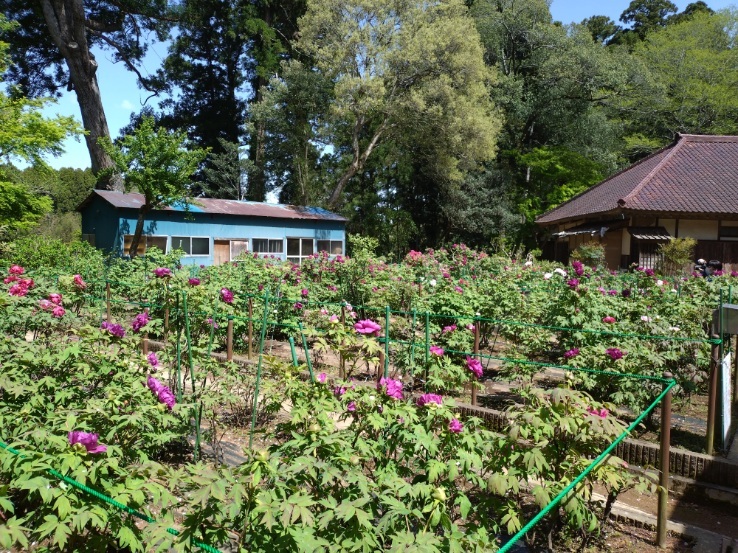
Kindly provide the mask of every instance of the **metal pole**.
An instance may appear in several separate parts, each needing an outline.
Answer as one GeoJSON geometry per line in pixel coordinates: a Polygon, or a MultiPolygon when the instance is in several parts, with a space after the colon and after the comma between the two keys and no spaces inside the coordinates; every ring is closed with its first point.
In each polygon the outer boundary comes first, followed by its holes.
{"type": "MultiPolygon", "coordinates": [[[[661,424],[660,447],[660,484],[658,492],[657,535],[657,546],[663,549],[666,545],[667,518],[669,478],[670,470],[670,440],[671,418],[671,400],[672,394],[670,389],[661,401],[661,424]]],[[[663,378],[670,381],[674,378],[670,372],[664,372],[663,378]]],[[[670,383],[666,382],[663,387],[666,389],[670,383]]]]}
{"type": "Polygon", "coordinates": [[[298,366],[298,359],[295,346],[294,338],[290,336],[289,338],[289,342],[291,351],[293,366],[296,367],[298,366]]]}
{"type": "Polygon", "coordinates": [[[233,361],[233,320],[232,316],[228,316],[227,329],[227,361],[233,361]]]}
{"type": "Polygon", "coordinates": [[[112,318],[111,317],[111,288],[110,283],[106,281],[106,308],[107,322],[111,322],[112,318]]]}
{"type": "Polygon", "coordinates": [[[390,339],[390,307],[386,305],[385,310],[385,333],[384,356],[384,361],[383,365],[384,369],[384,377],[387,378],[388,376],[389,363],[390,357],[389,353],[390,339]]]}
{"type": "MultiPolygon", "coordinates": [[[[479,354],[480,350],[480,323],[475,317],[474,326],[474,353],[476,359],[479,354]]],[[[477,405],[477,390],[476,383],[472,378],[471,399],[471,405],[477,405]]]]}
{"type": "Polygon", "coordinates": [[[253,330],[253,298],[249,297],[248,304],[248,358],[251,359],[252,357],[252,352],[253,330]]]}
{"type": "Polygon", "coordinates": [[[257,366],[257,372],[254,393],[254,400],[252,408],[252,416],[249,441],[249,449],[252,449],[254,431],[255,427],[258,403],[259,390],[260,384],[263,352],[268,317],[269,293],[267,290],[264,297],[264,309],[260,339],[259,360],[257,366]]]}
{"type": "MultiPolygon", "coordinates": [[[[344,380],[345,377],[345,359],[342,352],[340,353],[339,362],[339,377],[344,380]]],[[[342,328],[345,328],[345,320],[346,310],[345,304],[341,306],[341,322],[342,328]]]]}
{"type": "MultiPolygon", "coordinates": [[[[714,442],[717,404],[718,370],[720,365],[719,352],[719,343],[713,343],[710,367],[708,405],[707,428],[706,444],[705,448],[707,455],[712,455],[714,447],[714,442]]],[[[717,341],[719,336],[713,333],[712,338],[717,341]]]]}
{"type": "Polygon", "coordinates": [[[430,332],[429,327],[429,314],[427,311],[425,314],[425,370],[424,391],[427,392],[428,388],[428,375],[429,353],[430,332]]]}

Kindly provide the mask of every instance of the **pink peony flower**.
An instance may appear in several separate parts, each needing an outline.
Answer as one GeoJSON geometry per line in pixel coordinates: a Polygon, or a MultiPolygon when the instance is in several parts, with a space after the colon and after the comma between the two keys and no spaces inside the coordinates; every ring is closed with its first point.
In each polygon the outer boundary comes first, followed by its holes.
{"type": "Polygon", "coordinates": [[[580,351],[579,348],[572,348],[564,353],[564,357],[567,359],[570,359],[575,357],[579,355],[580,351]]]}
{"type": "Polygon", "coordinates": [[[610,316],[607,316],[602,319],[602,321],[603,323],[612,324],[616,322],[616,320],[614,317],[610,316]]]}
{"type": "Polygon", "coordinates": [[[147,324],[150,320],[148,313],[142,312],[135,316],[132,322],[132,328],[134,332],[137,332],[147,324]]]}
{"type": "Polygon", "coordinates": [[[368,335],[379,336],[381,330],[381,326],[370,319],[360,320],[354,324],[354,328],[357,332],[361,334],[368,335]]]}
{"type": "Polygon", "coordinates": [[[99,436],[95,433],[89,433],[77,430],[68,432],[68,440],[70,445],[80,444],[84,446],[87,452],[92,454],[103,453],[107,451],[107,447],[103,444],[98,443],[99,436]]]}
{"type": "Polygon", "coordinates": [[[443,327],[442,332],[443,333],[448,333],[457,330],[457,326],[454,324],[451,325],[443,327]]]}
{"type": "Polygon", "coordinates": [[[75,286],[79,289],[85,289],[87,288],[87,284],[85,282],[79,274],[75,274],[73,278],[73,282],[75,286]]]}
{"type": "Polygon", "coordinates": [[[52,309],[52,317],[57,318],[61,318],[65,315],[66,311],[65,310],[62,306],[58,305],[52,309]]]}
{"type": "Polygon", "coordinates": [[[382,377],[377,385],[377,390],[382,390],[384,387],[386,395],[392,398],[400,400],[404,398],[403,391],[403,385],[402,381],[398,380],[394,380],[389,378],[382,377]]]}
{"type": "Polygon", "coordinates": [[[454,418],[449,422],[449,425],[448,427],[450,432],[455,433],[461,433],[463,429],[463,425],[458,419],[454,418]]]}
{"type": "Polygon", "coordinates": [[[48,298],[50,302],[56,305],[61,305],[62,303],[62,297],[60,294],[56,293],[51,293],[53,294],[49,294],[48,298]]]}
{"type": "Polygon", "coordinates": [[[39,306],[42,310],[47,311],[53,309],[54,305],[53,303],[46,299],[40,299],[38,303],[39,306]]]}
{"type": "Polygon", "coordinates": [[[483,368],[481,363],[479,359],[468,356],[466,357],[467,369],[471,371],[478,379],[482,377],[483,373],[483,368]]]}
{"type": "Polygon", "coordinates": [[[25,273],[25,269],[22,267],[18,265],[12,265],[9,269],[8,273],[11,275],[21,275],[25,273]]]}
{"type": "Polygon", "coordinates": [[[436,356],[441,357],[444,355],[444,350],[441,346],[431,345],[429,348],[430,353],[436,356]]]}
{"type": "Polygon", "coordinates": [[[121,325],[108,322],[109,321],[103,321],[100,328],[107,331],[112,335],[119,338],[123,338],[125,335],[125,331],[121,325]]]}
{"type": "Polygon", "coordinates": [[[309,290],[307,288],[303,288],[301,291],[301,295],[304,297],[308,297],[309,293],[309,290]]]}
{"type": "Polygon", "coordinates": [[[171,277],[172,273],[170,269],[162,267],[159,267],[154,270],[155,277],[160,278],[166,278],[171,277]]]}
{"type": "Polygon", "coordinates": [[[152,392],[157,396],[158,401],[166,405],[171,411],[176,402],[174,395],[169,388],[152,376],[148,376],[147,381],[147,385],[152,392]]]}
{"type": "Polygon", "coordinates": [[[427,393],[422,395],[417,399],[416,404],[420,407],[427,406],[443,406],[443,400],[442,396],[435,394],[427,393]]]}
{"type": "Polygon", "coordinates": [[[150,352],[147,356],[147,360],[151,367],[156,368],[160,363],[157,356],[155,352],[150,352]]]}
{"type": "Polygon", "coordinates": [[[324,372],[317,375],[316,379],[320,384],[325,383],[327,378],[327,374],[324,372]]]}
{"type": "Polygon", "coordinates": [[[223,287],[220,291],[220,296],[222,300],[226,303],[230,304],[233,302],[234,296],[232,292],[228,289],[223,287]]]}
{"type": "Polygon", "coordinates": [[[347,411],[352,412],[353,412],[356,410],[356,406],[355,402],[351,401],[353,402],[349,402],[347,406],[347,411]]]}
{"type": "Polygon", "coordinates": [[[198,278],[193,277],[188,279],[188,284],[192,286],[196,286],[200,285],[201,282],[199,278],[198,278]]]}
{"type": "Polygon", "coordinates": [[[19,284],[15,284],[11,286],[8,292],[10,296],[25,297],[28,293],[28,288],[19,284]]]}
{"type": "Polygon", "coordinates": [[[606,350],[606,354],[612,358],[610,359],[616,360],[620,359],[623,357],[624,353],[618,348],[609,348],[606,350]]]}
{"type": "Polygon", "coordinates": [[[592,415],[597,416],[603,419],[607,417],[609,413],[607,409],[603,408],[599,409],[600,410],[593,408],[595,407],[589,407],[587,410],[588,413],[592,415]]]}

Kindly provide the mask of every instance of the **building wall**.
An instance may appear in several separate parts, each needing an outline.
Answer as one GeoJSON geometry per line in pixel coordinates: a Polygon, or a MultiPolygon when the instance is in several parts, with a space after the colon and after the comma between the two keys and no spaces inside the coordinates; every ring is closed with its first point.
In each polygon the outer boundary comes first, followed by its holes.
{"type": "Polygon", "coordinates": [[[678,229],[676,237],[683,238],[687,237],[699,240],[718,240],[718,234],[719,220],[693,220],[679,219],[678,224],[678,229]]]}
{"type": "MultiPolygon", "coordinates": [[[[144,225],[144,235],[167,237],[167,249],[171,247],[171,236],[207,237],[209,241],[209,254],[200,256],[185,256],[182,260],[182,264],[198,264],[209,265],[213,264],[214,248],[214,239],[240,239],[249,241],[249,252],[253,249],[253,239],[258,238],[283,240],[290,237],[341,241],[345,253],[345,226],[343,222],[333,221],[230,216],[226,215],[191,212],[160,211],[155,213],[156,217],[146,218],[144,225]]],[[[125,234],[134,234],[138,213],[135,209],[115,208],[99,198],[95,198],[83,212],[83,233],[96,234],[96,247],[121,254],[125,234]]],[[[286,259],[286,242],[281,255],[274,254],[286,259]]]]}

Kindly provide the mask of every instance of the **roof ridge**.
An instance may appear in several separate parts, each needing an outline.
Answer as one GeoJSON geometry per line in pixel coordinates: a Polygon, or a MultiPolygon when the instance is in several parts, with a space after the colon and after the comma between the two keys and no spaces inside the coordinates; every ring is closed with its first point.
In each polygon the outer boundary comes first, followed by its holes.
{"type": "Polygon", "coordinates": [[[588,193],[604,185],[621,174],[634,168],[660,154],[667,149],[675,146],[674,141],[672,143],[662,147],[632,164],[628,165],[617,171],[598,183],[588,188],[577,194],[568,200],[547,211],[536,217],[536,220],[540,219],[548,215],[588,193]]]}
{"type": "Polygon", "coordinates": [[[636,194],[642,190],[645,186],[655,175],[674,155],[676,151],[678,151],[687,140],[680,134],[678,140],[671,145],[671,150],[664,157],[642,180],[623,198],[618,199],[617,203],[621,207],[625,206],[628,200],[632,199],[636,194]]]}

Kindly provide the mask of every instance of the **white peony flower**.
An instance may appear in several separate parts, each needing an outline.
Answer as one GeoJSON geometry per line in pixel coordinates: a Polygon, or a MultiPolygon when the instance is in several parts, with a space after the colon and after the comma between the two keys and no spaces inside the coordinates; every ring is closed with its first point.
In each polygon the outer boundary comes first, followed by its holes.
{"type": "Polygon", "coordinates": [[[543,276],[544,279],[547,280],[551,279],[553,275],[553,273],[547,272],[549,273],[545,273],[543,276]]]}
{"type": "Polygon", "coordinates": [[[437,285],[437,281],[435,279],[431,279],[429,282],[430,285],[434,287],[437,285]]]}

